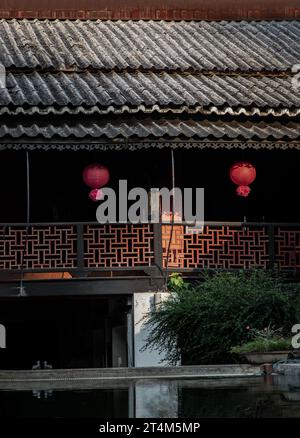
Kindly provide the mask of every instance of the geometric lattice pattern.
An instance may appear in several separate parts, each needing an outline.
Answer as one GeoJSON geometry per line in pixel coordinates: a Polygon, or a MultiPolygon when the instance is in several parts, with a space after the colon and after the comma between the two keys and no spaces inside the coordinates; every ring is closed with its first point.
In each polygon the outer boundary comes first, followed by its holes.
{"type": "Polygon", "coordinates": [[[162,225],[162,236],[163,258],[163,267],[166,268],[167,264],[167,252],[169,247],[169,254],[168,268],[184,268],[184,258],[186,254],[185,251],[185,238],[184,234],[185,226],[179,225],[174,225],[171,242],[170,249],[169,244],[171,236],[171,225],[162,225]]]}
{"type": "MultiPolygon", "coordinates": [[[[191,234],[182,231],[183,227],[175,225],[170,254],[169,266],[185,269],[249,269],[258,267],[267,269],[269,260],[268,247],[268,234],[265,227],[259,227],[255,228],[231,226],[203,226],[203,233],[191,234]]],[[[163,250],[166,265],[167,243],[168,239],[163,238],[164,245],[163,250]]],[[[164,225],[169,231],[164,231],[168,237],[170,230],[170,225],[164,225]]]]}
{"type": "MultiPolygon", "coordinates": [[[[203,227],[203,232],[198,234],[189,234],[185,226],[176,224],[173,231],[168,264],[169,268],[186,269],[241,269],[268,268],[272,257],[270,249],[274,247],[273,259],[275,268],[282,270],[300,270],[300,227],[274,226],[274,242],[270,245],[269,240],[268,225],[247,226],[227,225],[207,225],[203,227]]],[[[24,270],[65,270],[78,268],[77,224],[67,224],[65,225],[32,225],[27,230],[25,226],[0,226],[0,270],[12,271],[21,269],[22,259],[24,270]]],[[[152,224],[94,224],[83,226],[83,238],[84,242],[81,266],[87,269],[103,269],[145,267],[154,266],[154,228],[152,224]]],[[[166,267],[166,261],[171,229],[171,225],[162,225],[162,236],[163,266],[166,267]]]]}
{"type": "Polygon", "coordinates": [[[275,229],[275,257],[276,267],[280,270],[287,270],[300,269],[300,230],[295,230],[291,228],[277,227],[275,229]]]}
{"type": "Polygon", "coordinates": [[[108,224],[102,225],[86,225],[84,231],[85,253],[85,268],[130,268],[136,266],[149,266],[153,265],[154,259],[154,238],[153,225],[149,224],[108,224]]]}
{"type": "Polygon", "coordinates": [[[11,270],[20,270],[23,258],[23,269],[59,269],[72,268],[76,267],[77,240],[76,235],[76,226],[70,225],[65,225],[61,226],[55,225],[45,225],[41,226],[31,226],[27,229],[23,226],[18,227],[12,226],[0,227],[0,269],[11,270]]]}

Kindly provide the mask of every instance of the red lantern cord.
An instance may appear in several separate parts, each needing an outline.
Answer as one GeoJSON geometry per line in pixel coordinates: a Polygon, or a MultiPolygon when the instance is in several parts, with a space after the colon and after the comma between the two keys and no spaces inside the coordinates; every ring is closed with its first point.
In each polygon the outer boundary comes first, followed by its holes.
{"type": "Polygon", "coordinates": [[[239,196],[246,197],[250,194],[251,190],[249,186],[256,178],[256,171],[255,167],[251,164],[247,162],[238,162],[231,167],[230,172],[230,177],[233,183],[239,186],[236,191],[239,196]]]}

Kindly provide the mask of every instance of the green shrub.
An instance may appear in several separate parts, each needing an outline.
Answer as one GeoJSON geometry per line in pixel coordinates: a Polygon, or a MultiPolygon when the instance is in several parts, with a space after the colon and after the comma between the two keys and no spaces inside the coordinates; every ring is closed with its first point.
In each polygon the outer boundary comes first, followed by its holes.
{"type": "Polygon", "coordinates": [[[283,335],[282,328],[278,328],[272,327],[270,323],[269,326],[264,328],[263,330],[251,329],[249,331],[250,337],[252,337],[252,340],[243,344],[239,346],[233,347],[231,350],[232,353],[241,355],[254,352],[260,352],[275,351],[286,350],[291,349],[291,339],[285,339],[283,335]]]}
{"type": "Polygon", "coordinates": [[[283,335],[290,335],[291,328],[295,321],[295,312],[288,295],[283,291],[284,287],[280,279],[267,272],[261,271],[254,271],[250,273],[218,273],[210,277],[206,276],[203,281],[193,286],[184,283],[170,294],[170,298],[149,314],[146,323],[149,329],[149,337],[145,348],[156,348],[167,353],[165,359],[174,364],[181,358],[183,364],[197,364],[224,363],[234,360],[231,351],[232,347],[251,340],[250,329],[262,330],[270,324],[276,327],[282,327],[283,335]]]}
{"type": "Polygon", "coordinates": [[[240,355],[251,353],[274,351],[283,351],[291,349],[291,339],[281,339],[273,338],[275,339],[263,340],[261,339],[248,342],[240,346],[233,347],[231,350],[232,353],[240,355]]]}
{"type": "Polygon", "coordinates": [[[291,296],[295,305],[295,310],[297,323],[300,323],[300,284],[297,283],[292,285],[292,290],[290,293],[291,296]]]}
{"type": "Polygon", "coordinates": [[[179,273],[173,273],[169,276],[168,287],[170,291],[175,291],[183,288],[184,286],[184,281],[181,274],[179,273]]]}

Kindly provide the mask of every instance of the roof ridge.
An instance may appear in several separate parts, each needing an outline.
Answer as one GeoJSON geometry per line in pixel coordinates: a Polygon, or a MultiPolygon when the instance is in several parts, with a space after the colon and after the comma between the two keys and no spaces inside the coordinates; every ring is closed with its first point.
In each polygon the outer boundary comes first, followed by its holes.
{"type": "Polygon", "coordinates": [[[270,20],[262,19],[251,19],[247,20],[243,19],[237,20],[226,20],[222,19],[218,20],[200,19],[157,19],[131,19],[133,18],[127,20],[123,19],[102,19],[96,18],[94,19],[66,18],[7,18],[0,18],[0,22],[74,22],[78,22],[82,23],[89,22],[93,23],[97,22],[106,23],[135,23],[139,22],[144,23],[144,22],[165,23],[215,23],[224,24],[239,23],[251,24],[249,23],[257,24],[280,23],[300,22],[300,18],[282,19],[268,19],[270,20]]]}
{"type": "Polygon", "coordinates": [[[205,107],[197,105],[189,107],[185,105],[174,108],[170,107],[160,107],[158,104],[147,107],[144,105],[132,106],[124,105],[120,107],[108,106],[106,109],[99,106],[91,106],[89,107],[82,105],[75,107],[68,106],[56,107],[51,105],[46,107],[40,106],[33,106],[26,108],[18,106],[14,108],[5,106],[0,106],[0,115],[9,115],[16,116],[31,115],[35,114],[40,115],[76,115],[80,114],[91,115],[96,114],[105,116],[112,114],[117,117],[120,115],[124,116],[131,115],[149,115],[154,113],[158,114],[195,115],[202,115],[206,116],[210,115],[225,116],[223,115],[254,117],[252,116],[267,117],[271,116],[276,118],[285,117],[293,118],[300,115],[300,108],[289,109],[280,107],[275,109],[271,108],[246,107],[234,108],[226,106],[220,107],[211,106],[205,107]]]}
{"type": "Polygon", "coordinates": [[[63,74],[68,75],[94,74],[113,75],[134,75],[141,74],[150,76],[154,74],[158,76],[168,75],[169,76],[180,76],[185,77],[190,76],[221,77],[241,77],[250,78],[255,77],[262,78],[269,77],[273,78],[288,77],[293,77],[296,73],[291,71],[291,69],[283,71],[278,70],[268,71],[256,71],[246,72],[241,70],[231,71],[224,71],[214,70],[210,71],[202,70],[182,70],[178,69],[174,70],[152,69],[121,69],[123,70],[113,69],[109,70],[89,67],[84,69],[78,69],[77,67],[65,69],[59,69],[29,68],[6,67],[6,73],[16,75],[24,74],[25,75],[31,75],[35,74],[42,75],[50,74],[55,75],[63,74]]]}
{"type": "Polygon", "coordinates": [[[281,140],[285,138],[292,140],[296,140],[300,138],[300,123],[293,123],[283,124],[276,122],[272,124],[261,121],[257,123],[248,121],[242,122],[235,120],[231,122],[219,120],[213,121],[208,119],[201,121],[186,119],[188,120],[177,119],[173,120],[163,119],[155,120],[150,118],[140,119],[136,122],[137,119],[128,121],[122,118],[104,121],[100,119],[83,121],[79,124],[69,123],[59,118],[57,123],[39,124],[36,120],[26,125],[20,121],[11,125],[3,122],[0,127],[0,137],[4,138],[9,137],[14,138],[36,138],[40,137],[50,139],[57,137],[70,140],[73,137],[81,139],[86,137],[98,139],[106,138],[111,141],[136,138],[138,140],[153,138],[161,140],[166,139],[175,140],[185,138],[188,142],[192,139],[199,139],[206,140],[210,138],[219,139],[227,139],[236,140],[241,138],[247,140],[257,139],[264,140],[272,138],[276,140],[281,140]]]}

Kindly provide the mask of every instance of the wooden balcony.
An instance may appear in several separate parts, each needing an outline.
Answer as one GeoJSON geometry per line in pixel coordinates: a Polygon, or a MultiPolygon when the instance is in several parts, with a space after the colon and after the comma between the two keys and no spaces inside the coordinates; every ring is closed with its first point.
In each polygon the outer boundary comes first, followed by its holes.
{"type": "Polygon", "coordinates": [[[196,272],[207,270],[273,269],[296,274],[300,269],[300,224],[284,223],[219,223],[206,223],[201,233],[195,234],[189,233],[186,225],[175,224],[172,234],[170,224],[114,224],[82,223],[16,224],[0,224],[0,270],[1,278],[21,273],[27,278],[48,278],[45,273],[65,276],[60,278],[74,278],[92,276],[117,276],[152,275],[161,276],[167,265],[167,253],[169,247],[169,258],[168,267],[169,271],[196,272]]]}
{"type": "MultiPolygon", "coordinates": [[[[174,226],[169,262],[170,268],[182,270],[247,270],[261,268],[296,273],[300,268],[300,224],[286,223],[206,223],[201,234],[187,234],[185,226],[174,226]]],[[[170,224],[162,229],[164,255],[166,256],[167,242],[170,234],[170,224]]],[[[164,264],[166,264],[166,257],[164,257],[164,264]]]]}

